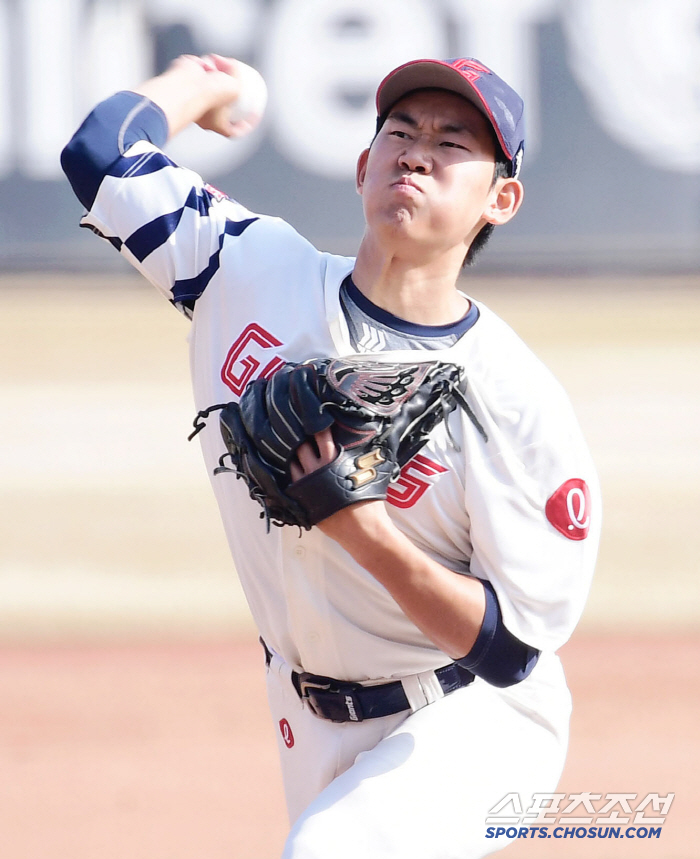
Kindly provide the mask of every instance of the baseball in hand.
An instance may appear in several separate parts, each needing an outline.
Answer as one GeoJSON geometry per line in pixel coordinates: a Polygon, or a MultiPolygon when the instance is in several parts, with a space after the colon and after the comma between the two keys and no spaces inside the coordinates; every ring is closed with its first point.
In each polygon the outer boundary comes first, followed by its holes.
{"type": "Polygon", "coordinates": [[[238,61],[236,76],[240,84],[240,95],[231,106],[230,119],[234,126],[234,132],[233,136],[238,137],[248,134],[255,129],[263,117],[267,102],[267,87],[263,78],[257,70],[246,64],[238,61]]]}

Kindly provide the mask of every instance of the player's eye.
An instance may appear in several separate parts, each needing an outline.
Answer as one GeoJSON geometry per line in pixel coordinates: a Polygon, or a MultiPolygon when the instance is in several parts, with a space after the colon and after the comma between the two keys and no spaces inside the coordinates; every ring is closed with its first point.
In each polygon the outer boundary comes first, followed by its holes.
{"type": "Polygon", "coordinates": [[[462,150],[468,151],[468,147],[462,144],[458,143],[454,141],[444,141],[440,144],[444,147],[449,148],[463,149],[462,150]]]}
{"type": "Polygon", "coordinates": [[[399,129],[395,129],[389,132],[389,136],[394,136],[400,139],[409,139],[409,133],[399,129]]]}

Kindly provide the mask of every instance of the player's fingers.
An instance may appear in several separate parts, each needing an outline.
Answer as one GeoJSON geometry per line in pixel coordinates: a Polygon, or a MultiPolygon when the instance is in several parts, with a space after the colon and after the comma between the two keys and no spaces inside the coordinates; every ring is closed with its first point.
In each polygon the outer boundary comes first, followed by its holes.
{"type": "Polygon", "coordinates": [[[336,457],[338,453],[331,429],[327,428],[315,434],[315,439],[320,459],[323,465],[332,462],[336,457]]]}
{"type": "Polygon", "coordinates": [[[214,59],[211,55],[203,55],[200,59],[202,63],[204,69],[209,72],[218,71],[216,63],[214,59]]]}
{"type": "Polygon", "coordinates": [[[296,459],[290,462],[290,474],[294,482],[304,476],[333,461],[337,455],[337,449],[330,429],[326,429],[314,435],[314,440],[305,442],[296,450],[296,459]]]}
{"type": "Polygon", "coordinates": [[[196,122],[201,128],[215,132],[227,138],[232,137],[239,136],[240,134],[236,127],[229,119],[230,111],[230,107],[227,105],[213,109],[205,113],[196,122]]]}
{"type": "MultiPolygon", "coordinates": [[[[310,442],[305,442],[296,450],[296,457],[302,472],[302,475],[310,473],[323,465],[323,463],[316,450],[314,445],[310,442]]],[[[296,463],[292,460],[291,466],[293,470],[296,463]]]]}
{"type": "Polygon", "coordinates": [[[232,76],[235,76],[239,62],[236,59],[222,56],[211,52],[208,56],[214,64],[217,70],[221,71],[232,76]]]}
{"type": "Polygon", "coordinates": [[[171,66],[172,68],[181,67],[190,64],[194,64],[207,71],[215,69],[215,66],[205,57],[189,54],[183,54],[172,61],[171,66]]]}
{"type": "Polygon", "coordinates": [[[304,476],[304,472],[300,464],[296,460],[292,460],[290,464],[290,471],[292,482],[296,482],[304,476]]]}

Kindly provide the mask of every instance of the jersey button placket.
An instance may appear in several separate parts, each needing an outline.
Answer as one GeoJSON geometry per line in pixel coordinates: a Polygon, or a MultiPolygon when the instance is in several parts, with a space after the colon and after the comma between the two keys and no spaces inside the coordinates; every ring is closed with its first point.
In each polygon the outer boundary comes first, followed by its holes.
{"type": "Polygon", "coordinates": [[[326,611],[321,606],[324,589],[323,585],[324,571],[322,559],[311,547],[303,544],[318,541],[321,535],[308,532],[300,539],[295,529],[285,528],[282,535],[283,559],[287,613],[290,632],[296,644],[303,666],[309,661],[314,662],[322,633],[319,624],[326,611]]]}

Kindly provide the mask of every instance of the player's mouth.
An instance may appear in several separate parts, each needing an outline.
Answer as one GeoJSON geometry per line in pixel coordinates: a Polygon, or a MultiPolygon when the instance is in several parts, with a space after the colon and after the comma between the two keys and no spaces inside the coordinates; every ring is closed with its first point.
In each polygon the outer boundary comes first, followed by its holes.
{"type": "Polygon", "coordinates": [[[423,193],[423,189],[414,181],[408,176],[403,176],[393,183],[391,187],[408,192],[419,191],[417,192],[423,193]]]}

